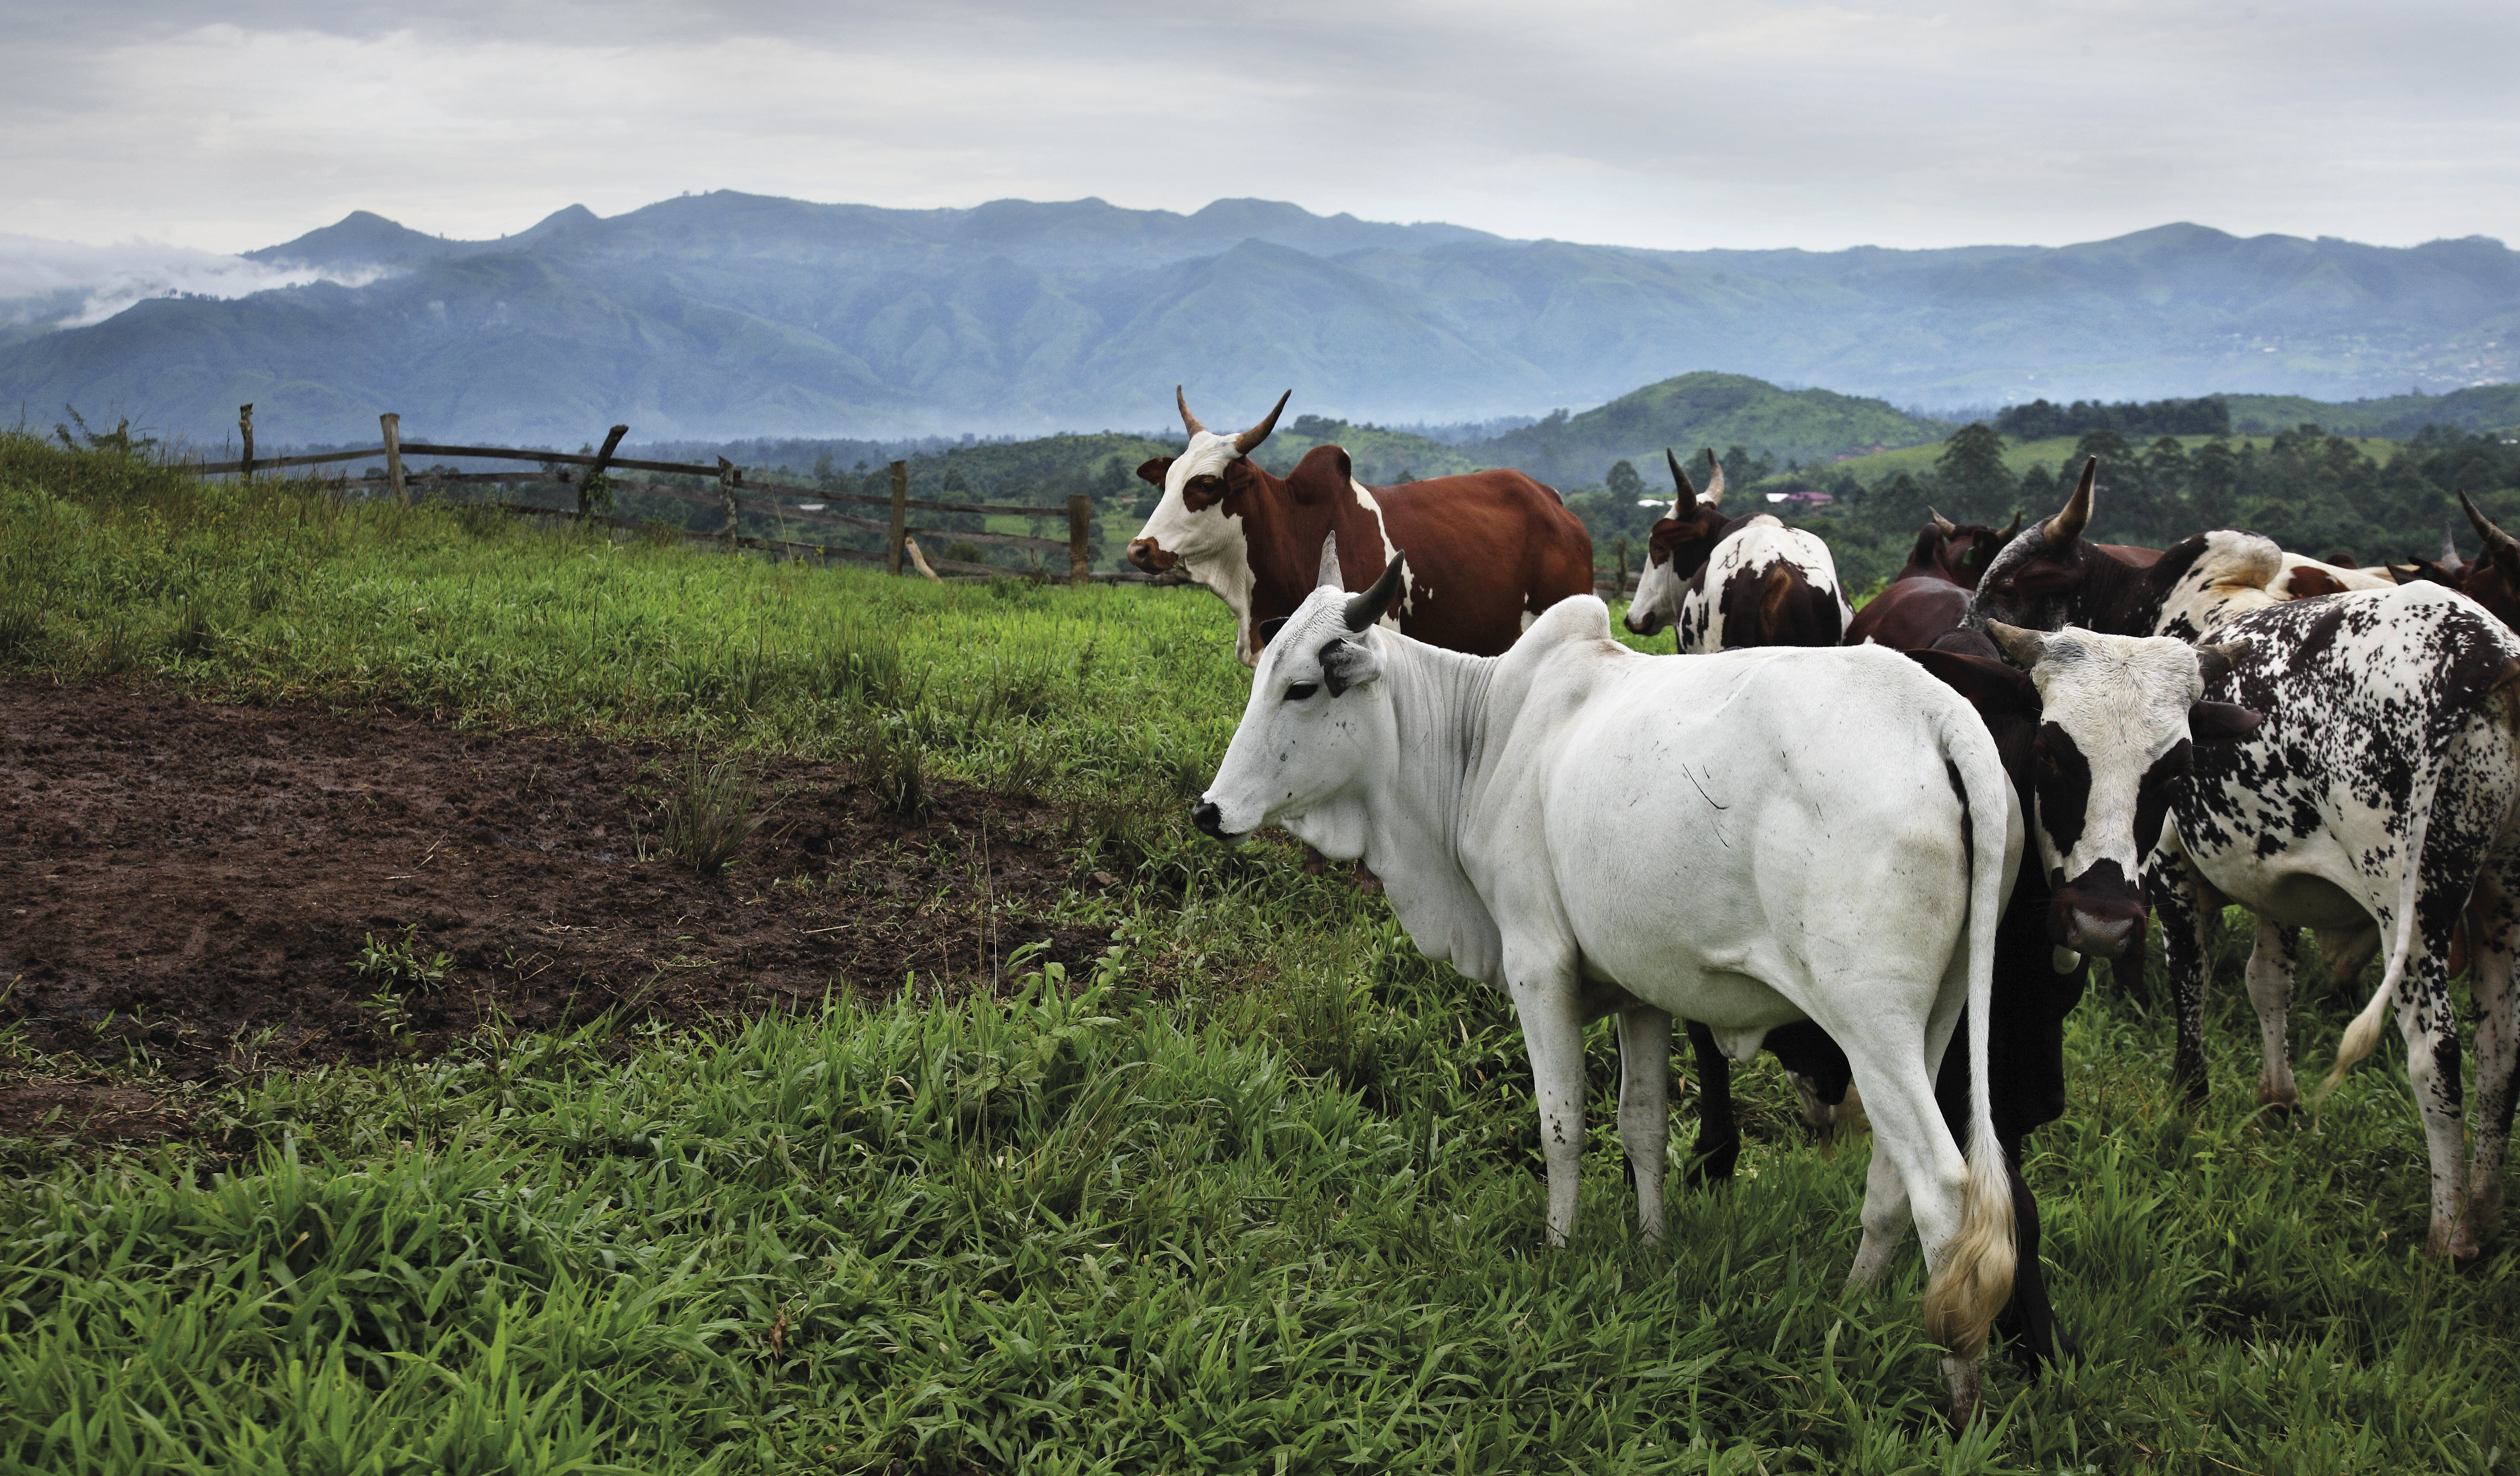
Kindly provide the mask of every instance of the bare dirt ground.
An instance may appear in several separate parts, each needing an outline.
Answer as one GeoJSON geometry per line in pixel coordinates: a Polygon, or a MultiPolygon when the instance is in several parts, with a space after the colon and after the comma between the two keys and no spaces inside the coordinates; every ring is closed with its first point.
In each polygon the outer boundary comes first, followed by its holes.
{"type": "MultiPolygon", "coordinates": [[[[429,1051],[498,1015],[529,1029],[557,1028],[610,1008],[684,1025],[818,1003],[827,990],[889,995],[913,969],[923,980],[988,978],[1018,946],[1034,942],[1070,966],[1100,955],[1108,937],[1029,920],[1074,882],[1058,847],[1058,812],[977,790],[945,788],[916,821],[886,814],[841,766],[776,762],[762,779],[769,818],[724,875],[707,880],[667,860],[638,860],[633,831],[653,837],[656,802],[681,756],[663,745],[579,742],[459,729],[408,711],[212,705],[142,689],[0,684],[0,1026],[15,1025],[33,1051],[116,1064],[144,1053],[166,1078],[195,1081],[219,1072],[429,1051]],[[403,940],[420,959],[452,956],[442,987],[400,991],[410,1020],[398,1038],[371,1002],[381,984],[349,966],[366,944],[403,940]]],[[[0,1131],[145,1141],[177,1130],[144,1091],[0,1071],[0,1131]]]]}

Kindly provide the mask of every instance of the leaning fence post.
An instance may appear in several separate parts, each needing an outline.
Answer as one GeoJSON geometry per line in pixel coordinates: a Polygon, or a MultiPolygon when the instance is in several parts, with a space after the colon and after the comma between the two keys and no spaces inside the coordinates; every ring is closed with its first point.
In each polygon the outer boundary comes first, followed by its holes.
{"type": "Polygon", "coordinates": [[[1622,600],[1626,598],[1626,588],[1628,542],[1626,538],[1622,537],[1616,541],[1617,570],[1614,586],[1614,598],[1622,600]]]}
{"type": "Polygon", "coordinates": [[[907,536],[907,506],[908,472],[906,461],[893,461],[889,466],[891,484],[891,499],[886,547],[886,567],[889,574],[897,576],[902,573],[904,561],[904,542],[907,536]]]}
{"type": "Polygon", "coordinates": [[[380,417],[386,459],[387,474],[390,489],[398,502],[408,507],[410,501],[401,455],[399,436],[399,417],[397,413],[384,413],[380,417]]]}
{"type": "Polygon", "coordinates": [[[1092,513],[1090,498],[1081,494],[1070,495],[1067,501],[1070,565],[1069,580],[1071,586],[1084,586],[1090,582],[1091,558],[1088,546],[1092,513]]]}
{"type": "Polygon", "coordinates": [[[250,479],[254,470],[254,445],[252,424],[252,403],[241,405],[239,423],[242,451],[240,467],[240,479],[250,479]]]}
{"type": "Polygon", "coordinates": [[[577,485],[578,515],[582,520],[592,513],[591,497],[597,478],[602,476],[628,428],[626,425],[617,425],[609,428],[607,438],[592,464],[582,472],[577,485]]]}
{"type": "Polygon", "coordinates": [[[736,489],[740,484],[741,470],[722,456],[717,459],[719,490],[724,512],[724,520],[719,537],[731,547],[739,532],[739,510],[736,489]]]}

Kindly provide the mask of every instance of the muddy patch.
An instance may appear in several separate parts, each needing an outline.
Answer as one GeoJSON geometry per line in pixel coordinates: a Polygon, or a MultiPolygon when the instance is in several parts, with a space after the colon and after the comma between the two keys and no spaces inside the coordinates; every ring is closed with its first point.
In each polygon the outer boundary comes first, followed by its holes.
{"type": "MultiPolygon", "coordinates": [[[[0,685],[0,1016],[33,1051],[119,1064],[144,1055],[165,1078],[427,1051],[500,1016],[527,1029],[554,1029],[618,1006],[631,1016],[693,1025],[767,1008],[811,1007],[829,991],[889,995],[911,975],[966,987],[1001,974],[1007,957],[1026,943],[1072,966],[1101,955],[1107,936],[1035,921],[1071,884],[1056,810],[980,791],[945,787],[915,821],[887,814],[843,766],[774,761],[761,778],[769,818],[724,875],[706,880],[652,853],[657,802],[682,756],[672,748],[465,731],[413,712],[213,705],[144,690],[0,685]]],[[[0,1095],[0,1134],[39,1119],[85,1136],[129,1117],[142,1137],[149,1112],[91,1083],[61,1102],[0,1095]]]]}

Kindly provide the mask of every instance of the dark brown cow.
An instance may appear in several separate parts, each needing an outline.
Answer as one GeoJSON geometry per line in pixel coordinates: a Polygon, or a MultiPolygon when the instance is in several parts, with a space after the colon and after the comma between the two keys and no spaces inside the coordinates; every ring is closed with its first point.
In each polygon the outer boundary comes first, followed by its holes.
{"type": "Polygon", "coordinates": [[[1955,524],[1928,508],[1932,521],[1922,528],[1904,567],[1849,623],[1842,645],[1860,645],[1868,641],[1901,650],[1918,649],[1959,625],[1972,591],[1995,557],[2018,532],[2021,520],[2019,513],[2005,528],[1955,524]]]}
{"type": "Polygon", "coordinates": [[[2474,600],[2506,624],[2520,629],[2520,544],[2485,516],[2461,491],[2455,493],[2461,507],[2484,542],[2476,559],[2461,560],[2447,527],[2442,559],[2438,562],[2416,559],[2406,565],[2392,566],[2402,582],[2426,581],[2448,585],[2474,600]]]}
{"type": "Polygon", "coordinates": [[[1317,446],[1282,480],[1247,460],[1273,429],[1286,397],[1257,425],[1232,436],[1209,432],[1176,391],[1190,440],[1183,455],[1149,460],[1138,474],[1163,491],[1162,499],[1128,552],[1132,564],[1150,573],[1180,567],[1225,600],[1238,618],[1238,656],[1248,666],[1258,660],[1264,623],[1290,614],[1313,589],[1325,538],[1336,533],[1343,581],[1352,592],[1371,587],[1402,545],[1409,550],[1402,589],[1391,617],[1400,631],[1429,644],[1472,654],[1501,654],[1542,609],[1594,587],[1590,535],[1552,490],[1516,470],[1494,470],[1389,486],[1368,486],[1355,479],[1349,456],[1335,445],[1317,446]]]}

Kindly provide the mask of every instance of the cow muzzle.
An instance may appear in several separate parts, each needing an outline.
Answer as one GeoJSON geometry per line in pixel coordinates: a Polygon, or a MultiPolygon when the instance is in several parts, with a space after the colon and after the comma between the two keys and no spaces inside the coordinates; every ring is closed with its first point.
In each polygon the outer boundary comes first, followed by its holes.
{"type": "Polygon", "coordinates": [[[2090,957],[2117,960],[2141,943],[2147,912],[2140,894],[2114,860],[2101,860],[2077,877],[2054,887],[2048,909],[2050,940],[2055,946],[2090,957]]]}
{"type": "Polygon", "coordinates": [[[1664,622],[1657,611],[1632,604],[1623,614],[1623,625],[1633,635],[1649,636],[1657,633],[1663,626],[1664,622]]]}
{"type": "Polygon", "coordinates": [[[1170,570],[1178,560],[1178,556],[1161,549],[1156,540],[1151,538],[1138,538],[1129,544],[1126,558],[1130,564],[1144,572],[1154,574],[1170,570]]]}
{"type": "Polygon", "coordinates": [[[1194,827],[1209,837],[1230,845],[1237,843],[1243,837],[1239,834],[1226,831],[1223,827],[1223,815],[1220,807],[1212,801],[1201,799],[1192,805],[1191,815],[1194,827]]]}

